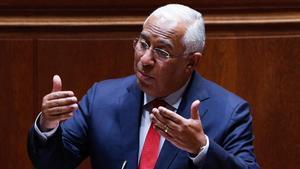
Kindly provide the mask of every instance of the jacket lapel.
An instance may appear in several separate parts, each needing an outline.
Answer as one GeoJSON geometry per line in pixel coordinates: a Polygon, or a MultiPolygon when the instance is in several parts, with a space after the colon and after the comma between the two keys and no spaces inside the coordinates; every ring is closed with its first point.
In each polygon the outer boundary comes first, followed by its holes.
{"type": "Polygon", "coordinates": [[[139,140],[139,128],[141,119],[142,97],[142,93],[135,82],[127,89],[127,93],[119,100],[120,106],[117,107],[121,108],[119,110],[120,119],[121,135],[122,137],[120,138],[123,145],[123,147],[122,145],[123,151],[121,151],[123,154],[124,161],[127,161],[126,168],[137,168],[138,162],[139,140]]]}
{"type": "MultiPolygon", "coordinates": [[[[190,118],[190,107],[193,101],[194,101],[198,99],[202,102],[208,99],[209,98],[205,85],[204,80],[198,73],[194,72],[190,81],[182,97],[182,100],[179,106],[177,113],[181,115],[182,117],[186,118],[190,118]]],[[[174,160],[179,151],[179,149],[172,144],[170,142],[166,140],[159,155],[158,160],[156,164],[156,169],[165,169],[169,168],[169,167],[174,160]]],[[[205,106],[201,106],[200,102],[200,110],[199,108],[200,115],[201,121],[207,112],[208,111],[206,107],[205,106]]]]}

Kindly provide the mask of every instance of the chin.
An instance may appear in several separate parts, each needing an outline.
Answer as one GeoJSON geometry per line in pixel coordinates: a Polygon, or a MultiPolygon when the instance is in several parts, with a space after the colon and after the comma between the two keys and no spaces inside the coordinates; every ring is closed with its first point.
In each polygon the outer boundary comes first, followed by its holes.
{"type": "Polygon", "coordinates": [[[145,93],[151,96],[156,97],[160,97],[158,93],[154,88],[155,87],[151,87],[151,86],[144,83],[139,80],[137,80],[137,83],[140,89],[145,93]]]}
{"type": "Polygon", "coordinates": [[[153,93],[151,91],[151,87],[148,85],[144,83],[138,79],[137,78],[137,83],[140,89],[144,92],[148,94],[153,93]]]}

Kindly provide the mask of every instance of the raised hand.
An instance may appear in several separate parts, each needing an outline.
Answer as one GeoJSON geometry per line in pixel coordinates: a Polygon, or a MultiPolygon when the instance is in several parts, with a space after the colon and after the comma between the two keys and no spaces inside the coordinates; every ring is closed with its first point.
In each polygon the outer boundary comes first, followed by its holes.
{"type": "Polygon", "coordinates": [[[202,126],[198,110],[199,105],[201,101],[197,100],[192,103],[191,108],[191,118],[187,119],[181,116],[174,112],[163,107],[154,108],[150,116],[156,130],[164,137],[173,144],[179,148],[193,154],[198,154],[202,147],[206,145],[206,138],[202,126]]]}
{"type": "Polygon", "coordinates": [[[77,99],[72,91],[62,91],[62,83],[61,78],[57,75],[56,74],[53,78],[53,83],[52,92],[43,97],[42,105],[41,110],[42,114],[40,118],[39,124],[42,131],[46,131],[54,128],[58,126],[61,121],[64,121],[68,119],[73,116],[73,111],[77,109],[78,107],[77,103],[77,99]]]}

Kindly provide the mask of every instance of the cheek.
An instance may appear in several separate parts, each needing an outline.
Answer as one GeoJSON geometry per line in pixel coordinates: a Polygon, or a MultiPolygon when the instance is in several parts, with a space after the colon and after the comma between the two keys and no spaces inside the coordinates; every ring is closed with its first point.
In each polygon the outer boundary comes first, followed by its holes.
{"type": "Polygon", "coordinates": [[[134,59],[133,57],[135,64],[138,60],[138,55],[137,57],[136,53],[134,53],[134,59]]]}
{"type": "Polygon", "coordinates": [[[134,64],[134,69],[136,69],[138,62],[139,64],[140,57],[135,54],[134,55],[134,60],[133,58],[134,64]]]}
{"type": "Polygon", "coordinates": [[[161,67],[158,70],[159,74],[159,78],[162,84],[167,85],[169,85],[175,83],[184,76],[185,68],[182,63],[175,64],[175,63],[167,66],[161,67]]]}
{"type": "Polygon", "coordinates": [[[157,75],[158,82],[160,87],[164,87],[169,84],[172,83],[172,79],[174,78],[173,74],[174,76],[175,71],[172,67],[168,66],[157,66],[155,71],[157,72],[158,76],[157,75]]]}

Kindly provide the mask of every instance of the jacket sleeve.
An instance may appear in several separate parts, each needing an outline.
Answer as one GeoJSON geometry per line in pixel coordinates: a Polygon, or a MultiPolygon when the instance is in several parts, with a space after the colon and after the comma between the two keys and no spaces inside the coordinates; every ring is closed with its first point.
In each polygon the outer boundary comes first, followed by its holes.
{"type": "Polygon", "coordinates": [[[254,137],[252,131],[252,118],[250,114],[250,109],[247,103],[244,102],[236,106],[232,113],[229,121],[226,128],[223,141],[221,144],[216,143],[213,139],[210,139],[210,143],[206,157],[205,161],[202,166],[203,169],[256,169],[260,168],[256,160],[254,152],[253,143],[254,137]]]}

